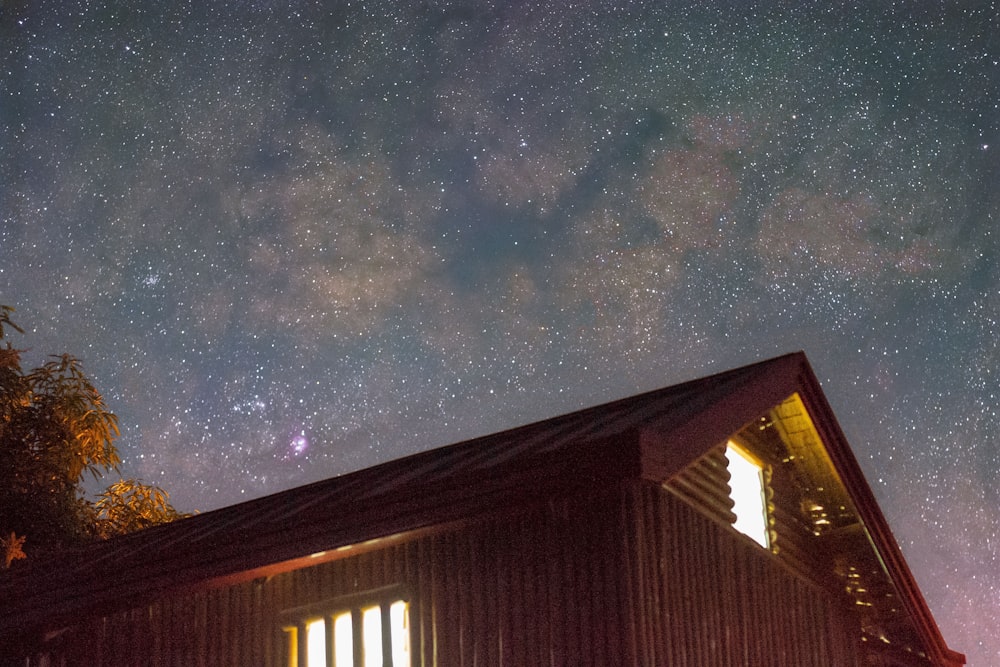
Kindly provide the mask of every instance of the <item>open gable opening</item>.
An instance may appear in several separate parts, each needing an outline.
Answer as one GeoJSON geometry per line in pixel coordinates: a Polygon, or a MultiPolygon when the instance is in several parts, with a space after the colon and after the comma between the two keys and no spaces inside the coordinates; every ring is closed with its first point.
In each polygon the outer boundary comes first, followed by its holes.
{"type": "Polygon", "coordinates": [[[752,455],[733,441],[728,441],[726,449],[726,456],[729,475],[730,498],[733,503],[732,511],[736,518],[733,526],[740,532],[749,537],[765,548],[769,548],[769,536],[765,488],[764,484],[763,467],[752,455]]]}

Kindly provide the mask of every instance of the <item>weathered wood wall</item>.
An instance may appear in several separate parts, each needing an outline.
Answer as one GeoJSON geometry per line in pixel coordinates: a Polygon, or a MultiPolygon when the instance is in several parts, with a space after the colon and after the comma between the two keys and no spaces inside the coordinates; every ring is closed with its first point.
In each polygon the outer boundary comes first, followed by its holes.
{"type": "Polygon", "coordinates": [[[282,610],[397,583],[412,591],[411,621],[414,627],[414,665],[600,666],[621,664],[625,630],[625,580],[622,576],[621,495],[612,491],[502,514],[477,523],[259,581],[177,595],[154,604],[72,627],[53,640],[49,657],[30,664],[108,666],[137,665],[199,667],[243,665],[284,666],[285,641],[280,630],[282,610]]]}
{"type": "Polygon", "coordinates": [[[792,575],[762,549],[689,507],[683,501],[652,484],[635,482],[626,487],[555,501],[529,509],[502,511],[490,519],[255,582],[182,594],[114,616],[83,623],[54,638],[48,662],[37,660],[29,664],[107,666],[204,667],[240,665],[284,666],[285,642],[280,628],[282,611],[339,596],[401,583],[413,593],[414,666],[498,665],[510,667],[551,666],[668,665],[707,667],[714,665],[843,666],[858,665],[855,636],[845,625],[841,608],[824,592],[792,575]]]}
{"type": "Polygon", "coordinates": [[[785,667],[841,667],[861,664],[858,644],[860,633],[843,600],[791,573],[775,556],[743,536],[692,509],[674,494],[648,482],[633,488],[634,504],[640,508],[630,538],[630,590],[636,609],[635,643],[638,647],[636,665],[668,665],[682,667],[729,667],[735,665],[785,667]]]}

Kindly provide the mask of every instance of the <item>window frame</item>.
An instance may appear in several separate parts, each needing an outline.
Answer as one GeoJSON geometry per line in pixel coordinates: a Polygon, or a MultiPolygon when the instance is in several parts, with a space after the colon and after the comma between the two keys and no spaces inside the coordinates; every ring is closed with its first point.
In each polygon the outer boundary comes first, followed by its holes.
{"type": "Polygon", "coordinates": [[[362,630],[362,615],[364,609],[376,606],[380,608],[383,664],[392,667],[411,667],[416,650],[415,618],[417,618],[414,599],[408,588],[402,585],[392,585],[355,593],[337,596],[284,610],[280,614],[280,638],[283,656],[282,664],[288,667],[309,667],[302,661],[308,657],[308,624],[318,620],[324,620],[326,667],[335,667],[334,618],[350,612],[354,662],[354,667],[364,667],[364,646],[362,630]],[[392,638],[390,616],[390,605],[401,601],[406,604],[408,622],[406,630],[406,639],[410,648],[411,665],[394,665],[392,655],[392,638]]]}

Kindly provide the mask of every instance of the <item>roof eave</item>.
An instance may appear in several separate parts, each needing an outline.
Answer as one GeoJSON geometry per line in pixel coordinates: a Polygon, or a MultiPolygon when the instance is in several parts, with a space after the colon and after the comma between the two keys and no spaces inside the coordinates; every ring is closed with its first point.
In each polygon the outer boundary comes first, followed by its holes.
{"type": "Polygon", "coordinates": [[[966,664],[964,655],[948,647],[937,625],[868,482],[822,390],[819,382],[806,357],[802,354],[798,392],[816,428],[836,471],[855,504],[860,519],[879,557],[882,561],[919,633],[923,637],[933,662],[942,667],[961,667],[966,664]]]}
{"type": "MultiPolygon", "coordinates": [[[[807,364],[803,353],[796,352],[736,370],[741,372],[754,367],[755,372],[742,378],[737,391],[720,392],[680,423],[672,419],[653,420],[641,431],[640,440],[643,478],[660,483],[665,482],[684,469],[713,447],[723,442],[753,420],[766,413],[796,391],[799,385],[800,370],[807,364]]],[[[724,374],[718,377],[724,380],[730,374],[724,374]]]]}

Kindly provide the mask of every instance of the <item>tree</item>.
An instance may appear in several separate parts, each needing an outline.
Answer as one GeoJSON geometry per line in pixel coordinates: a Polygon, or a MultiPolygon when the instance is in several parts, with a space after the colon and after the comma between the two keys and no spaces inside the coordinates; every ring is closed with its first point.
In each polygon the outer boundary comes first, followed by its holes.
{"type": "Polygon", "coordinates": [[[128,533],[171,521],[185,516],[170,505],[166,491],[133,479],[122,479],[111,485],[100,494],[94,506],[95,511],[94,524],[97,535],[102,538],[128,533]]]}
{"type": "MultiPolygon", "coordinates": [[[[178,518],[180,514],[169,505],[166,492],[131,480],[113,484],[102,494],[96,505],[84,497],[82,482],[87,473],[97,479],[119,467],[120,459],[113,441],[119,433],[117,417],[108,410],[101,395],[83,371],[80,361],[69,354],[55,355],[48,362],[27,372],[21,368],[21,352],[8,341],[0,351],[0,535],[8,535],[24,544],[27,554],[78,544],[96,536],[101,537],[178,518]]],[[[5,338],[8,328],[24,333],[11,319],[12,307],[0,305],[0,340],[5,338]]]]}
{"type": "Polygon", "coordinates": [[[14,560],[27,558],[22,549],[26,537],[23,536],[19,537],[12,531],[8,537],[0,538],[0,549],[3,553],[4,563],[3,569],[8,569],[14,560]]]}

